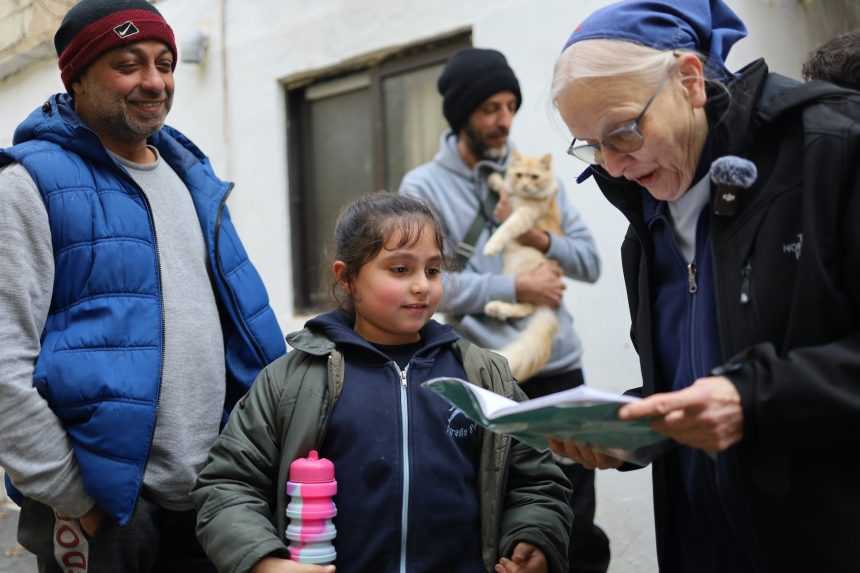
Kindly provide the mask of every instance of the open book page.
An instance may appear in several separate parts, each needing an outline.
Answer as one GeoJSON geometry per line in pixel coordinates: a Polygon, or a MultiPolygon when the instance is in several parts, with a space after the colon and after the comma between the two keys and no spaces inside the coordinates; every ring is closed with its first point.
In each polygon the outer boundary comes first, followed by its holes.
{"type": "Polygon", "coordinates": [[[625,403],[636,402],[638,398],[609,393],[586,386],[560,392],[525,402],[518,403],[456,378],[437,378],[424,383],[425,387],[439,394],[453,405],[461,409],[466,416],[490,431],[511,435],[529,446],[542,450],[548,447],[548,437],[576,440],[606,450],[626,453],[617,457],[645,465],[653,456],[639,456],[636,452],[657,452],[663,449],[652,447],[667,441],[651,429],[648,420],[621,421],[618,417],[618,411],[625,403]]]}
{"type": "Polygon", "coordinates": [[[472,385],[465,381],[461,381],[469,386],[466,388],[472,393],[479,403],[482,411],[486,418],[491,419],[507,411],[514,410],[520,403],[500,395],[477,386],[472,385]]]}
{"type": "MultiPolygon", "coordinates": [[[[514,412],[524,412],[543,408],[548,406],[569,407],[578,407],[602,404],[617,404],[621,405],[637,401],[638,398],[613,393],[593,388],[586,385],[582,385],[575,388],[547,395],[521,403],[510,401],[511,405],[506,408],[494,410],[494,414],[487,416],[492,418],[514,412]]],[[[494,394],[483,389],[477,388],[483,392],[494,394]]]]}

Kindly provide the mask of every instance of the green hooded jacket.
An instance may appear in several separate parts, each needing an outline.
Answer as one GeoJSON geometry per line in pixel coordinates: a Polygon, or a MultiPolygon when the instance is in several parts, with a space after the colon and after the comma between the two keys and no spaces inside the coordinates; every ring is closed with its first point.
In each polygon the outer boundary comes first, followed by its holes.
{"type": "MultiPolygon", "coordinates": [[[[294,349],[262,370],[249,393],[240,400],[223,432],[212,449],[191,496],[198,511],[197,534],[204,550],[221,573],[243,573],[250,570],[265,556],[290,557],[283,535],[287,524],[285,509],[289,500],[286,491],[290,462],[322,446],[329,415],[344,383],[344,359],[333,343],[322,335],[305,329],[288,335],[287,342],[294,349]]],[[[482,521],[482,555],[487,571],[492,571],[500,556],[509,556],[517,542],[529,542],[543,550],[551,573],[566,573],[572,515],[568,502],[570,485],[548,452],[538,452],[505,436],[482,431],[479,486],[482,521]]],[[[461,339],[453,344],[470,382],[520,402],[526,398],[513,379],[505,358],[461,339]]]]}

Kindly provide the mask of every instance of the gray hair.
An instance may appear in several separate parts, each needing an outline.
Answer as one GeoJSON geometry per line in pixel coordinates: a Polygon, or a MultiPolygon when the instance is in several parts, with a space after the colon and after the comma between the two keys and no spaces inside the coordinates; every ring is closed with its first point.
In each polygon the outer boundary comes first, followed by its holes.
{"type": "Polygon", "coordinates": [[[704,65],[705,83],[717,86],[730,100],[731,96],[725,84],[719,79],[722,73],[718,66],[712,66],[705,55],[693,50],[660,50],[623,40],[607,39],[593,39],[574,43],[565,49],[555,64],[551,88],[551,100],[556,106],[559,98],[572,82],[579,79],[615,76],[625,77],[641,82],[645,85],[655,87],[675,67],[679,54],[691,53],[697,56],[704,65]]]}
{"type": "Polygon", "coordinates": [[[552,100],[556,101],[564,90],[575,80],[586,78],[595,78],[611,76],[628,76],[656,86],[676,62],[676,51],[663,51],[626,41],[609,39],[594,39],[575,43],[565,49],[555,65],[551,89],[552,100]]]}
{"type": "Polygon", "coordinates": [[[552,102],[556,101],[564,90],[575,80],[586,78],[596,78],[612,76],[624,76],[654,87],[668,74],[676,62],[679,55],[686,53],[694,54],[703,63],[705,83],[714,84],[725,92],[726,72],[721,64],[709,61],[708,57],[698,51],[685,49],[661,50],[641,45],[630,41],[611,39],[594,39],[579,42],[567,47],[562,53],[555,65],[551,90],[552,102]]]}

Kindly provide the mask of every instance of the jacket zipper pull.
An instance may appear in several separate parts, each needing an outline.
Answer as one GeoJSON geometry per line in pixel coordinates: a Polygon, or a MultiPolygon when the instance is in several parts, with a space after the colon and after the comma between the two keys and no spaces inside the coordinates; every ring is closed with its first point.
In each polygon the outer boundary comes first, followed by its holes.
{"type": "Polygon", "coordinates": [[[740,298],[740,304],[748,304],[750,300],[751,278],[751,262],[748,260],[743,268],[741,272],[742,279],[741,283],[740,298]]]}
{"type": "Polygon", "coordinates": [[[696,274],[697,271],[695,263],[690,263],[687,265],[688,277],[688,292],[691,294],[695,294],[698,290],[696,274]]]}
{"type": "Polygon", "coordinates": [[[401,385],[404,387],[408,386],[407,385],[407,377],[408,365],[407,368],[403,369],[400,373],[400,377],[401,385]]]}

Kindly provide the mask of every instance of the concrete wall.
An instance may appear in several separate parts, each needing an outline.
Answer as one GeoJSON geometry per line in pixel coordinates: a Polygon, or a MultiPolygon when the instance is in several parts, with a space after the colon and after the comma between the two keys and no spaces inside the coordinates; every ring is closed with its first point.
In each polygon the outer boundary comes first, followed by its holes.
{"type": "MultiPolygon", "coordinates": [[[[435,0],[288,0],[221,1],[217,0],[164,0],[157,5],[175,28],[180,45],[199,30],[212,36],[206,64],[178,66],[176,101],[169,122],[184,131],[210,155],[221,176],[237,182],[230,202],[233,218],[268,287],[273,305],[285,331],[302,323],[293,315],[288,198],[285,96],[280,82],[291,75],[331,66],[359,55],[471,27],[475,45],[502,49],[520,78],[525,101],[511,135],[521,149],[534,153],[552,151],[571,198],[593,228],[604,263],[603,278],[595,285],[571,284],[566,296],[585,344],[585,365],[590,383],[603,388],[621,390],[640,384],[637,360],[628,339],[629,321],[617,250],[626,227],[621,216],[605,202],[592,182],[577,187],[572,182],[582,166],[564,154],[570,137],[551,107],[548,88],[554,60],[567,36],[588,13],[608,2],[593,0],[543,0],[539,3],[525,0],[435,0]]],[[[824,1],[738,0],[729,2],[750,28],[750,37],[737,44],[728,63],[733,69],[763,55],[774,70],[799,78],[802,60],[811,49],[826,38],[822,22],[829,22],[835,31],[842,24],[829,17],[824,1]]],[[[600,518],[612,536],[616,559],[613,571],[655,571],[650,502],[649,472],[622,475],[612,472],[600,475],[600,518]]],[[[60,89],[55,61],[44,61],[0,82],[0,145],[8,145],[15,125],[50,94],[60,89]]]]}

